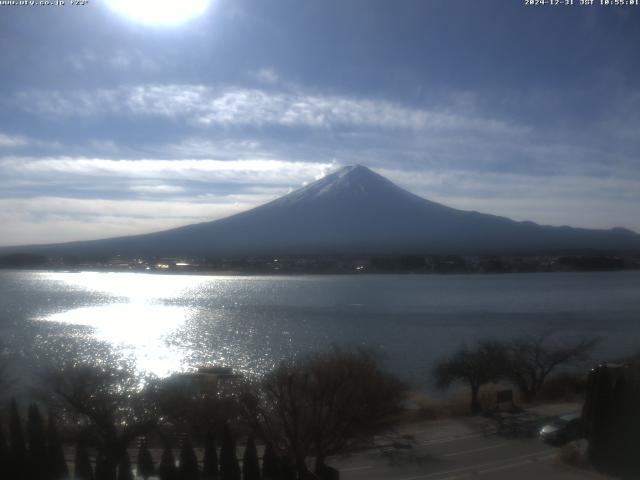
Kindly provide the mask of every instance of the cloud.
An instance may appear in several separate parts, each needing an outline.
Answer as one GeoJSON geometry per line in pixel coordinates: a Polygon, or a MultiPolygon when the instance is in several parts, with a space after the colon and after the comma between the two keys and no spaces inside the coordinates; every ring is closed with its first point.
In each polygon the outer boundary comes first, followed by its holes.
{"type": "Polygon", "coordinates": [[[266,84],[271,85],[275,85],[280,82],[280,78],[275,69],[268,67],[270,68],[262,68],[256,71],[250,73],[250,75],[259,81],[266,84]]]}
{"type": "Polygon", "coordinates": [[[300,185],[304,181],[327,172],[336,166],[331,163],[306,163],[267,159],[237,160],[192,159],[172,160],[145,159],[137,160],[117,160],[100,158],[66,157],[39,158],[35,157],[0,157],[0,170],[6,178],[13,176],[28,176],[32,178],[50,178],[60,175],[70,180],[74,177],[92,179],[98,178],[139,179],[156,179],[187,180],[202,182],[248,183],[300,185]]]}
{"type": "Polygon", "coordinates": [[[0,240],[0,245],[15,245],[37,243],[46,243],[104,238],[123,235],[130,235],[162,230],[187,224],[208,221],[228,216],[250,208],[256,202],[265,201],[261,195],[244,197],[245,203],[237,202],[237,198],[225,199],[188,199],[180,201],[109,200],[60,197],[6,198],[0,199],[0,221],[3,226],[3,234],[0,240]]]}
{"type": "MultiPolygon", "coordinates": [[[[216,141],[206,138],[190,136],[177,142],[156,145],[156,151],[174,158],[211,158],[212,155],[221,160],[238,160],[255,158],[274,159],[273,150],[264,146],[260,140],[248,138],[233,139],[225,138],[216,141]]],[[[270,141],[270,146],[275,142],[270,141]]]]}
{"type": "Polygon", "coordinates": [[[10,147],[8,148],[22,147],[28,145],[28,141],[26,137],[19,135],[9,135],[0,133],[0,148],[5,148],[10,147]]]}
{"type": "Polygon", "coordinates": [[[35,219],[31,216],[13,212],[0,212],[0,222],[8,227],[0,240],[0,246],[39,244],[54,243],[81,240],[89,240],[145,233],[173,228],[183,225],[183,221],[174,219],[129,217],[123,216],[116,217],[105,215],[101,215],[94,218],[85,217],[81,218],[76,218],[65,215],[48,215],[44,217],[35,219]]]}
{"type": "Polygon", "coordinates": [[[232,201],[225,201],[221,197],[217,202],[209,201],[194,201],[195,199],[165,201],[97,199],[91,199],[47,196],[39,196],[26,199],[15,199],[10,198],[0,199],[0,210],[25,213],[33,216],[54,215],[61,217],[78,218],[85,216],[96,218],[102,216],[116,217],[155,218],[172,219],[182,221],[195,219],[199,220],[217,218],[237,211],[249,205],[232,201]]]}
{"type": "Polygon", "coordinates": [[[491,172],[487,173],[465,170],[441,170],[437,171],[411,170],[399,170],[391,168],[378,171],[405,188],[425,198],[464,210],[473,210],[507,217],[521,221],[527,220],[550,225],[565,225],[588,228],[611,228],[621,226],[640,232],[640,223],[636,208],[640,201],[640,178],[619,176],[553,175],[535,175],[491,172]]]}
{"type": "Polygon", "coordinates": [[[154,194],[172,194],[185,192],[185,188],[180,186],[172,185],[160,184],[162,185],[135,185],[130,187],[131,190],[138,192],[154,194]]]}
{"type": "Polygon", "coordinates": [[[0,149],[11,150],[19,150],[23,151],[30,148],[53,150],[59,150],[62,146],[61,142],[38,140],[24,135],[12,134],[4,134],[0,132],[0,149]]]}
{"type": "MultiPolygon", "coordinates": [[[[257,205],[323,176],[340,164],[362,163],[371,167],[419,195],[458,208],[480,211],[547,224],[604,228],[623,226],[639,231],[640,178],[636,158],[625,153],[608,135],[600,142],[583,142],[583,136],[545,135],[531,126],[501,120],[482,112],[477,99],[471,94],[452,95],[447,107],[410,106],[388,100],[312,92],[286,84],[269,68],[254,72],[255,78],[263,77],[264,88],[219,87],[191,84],[142,84],[99,90],[23,92],[16,105],[39,116],[49,115],[62,124],[86,118],[89,125],[102,116],[111,130],[101,132],[106,138],[86,139],[64,148],[67,155],[0,156],[0,197],[36,197],[40,203],[24,203],[11,228],[31,222],[89,222],[96,227],[103,218],[109,232],[134,233],[208,220],[257,205]],[[123,119],[127,126],[132,119],[141,123],[144,134],[131,139],[116,125],[123,119]],[[181,131],[166,136],[144,128],[158,126],[160,121],[181,131]],[[78,211],[81,200],[91,197],[98,208],[90,213],[78,211]],[[43,197],[60,206],[57,211],[40,211],[43,197]],[[68,197],[74,202],[65,205],[50,199],[68,197]],[[157,225],[144,212],[159,214],[157,225]],[[210,205],[210,215],[201,212],[201,205],[210,205]],[[123,206],[133,201],[135,212],[123,206]],[[116,217],[127,223],[118,229],[116,217]],[[115,207],[119,215],[106,213],[115,207]]],[[[7,145],[21,140],[35,145],[34,138],[3,136],[7,145]]],[[[619,135],[633,140],[634,122],[619,135]]],[[[72,229],[67,241],[78,237],[72,229]]]]}
{"type": "Polygon", "coordinates": [[[95,70],[97,68],[101,69],[105,67],[115,71],[129,71],[136,69],[146,71],[157,69],[157,63],[148,54],[144,54],[139,50],[135,49],[123,50],[103,49],[99,51],[88,48],[83,48],[67,56],[65,60],[71,67],[75,71],[84,73],[95,70]]]}
{"type": "Polygon", "coordinates": [[[337,166],[331,163],[307,163],[257,159],[240,161],[200,160],[116,160],[99,158],[65,157],[42,158],[34,157],[0,157],[0,198],[0,217],[3,227],[2,245],[66,241],[142,233],[221,218],[264,203],[325,174],[337,166]],[[21,192],[18,198],[13,192],[21,192]]]}
{"type": "Polygon", "coordinates": [[[526,132],[527,128],[493,119],[461,114],[451,111],[410,107],[389,101],[332,95],[324,95],[301,92],[273,92],[257,89],[235,88],[215,88],[202,85],[180,84],[148,84],[90,91],[63,92],[59,91],[39,91],[22,92],[18,97],[18,108],[40,114],[75,116],[86,116],[110,114],[145,116],[184,120],[201,127],[214,126],[241,126],[264,127],[272,126],[326,129],[345,127],[419,131],[428,130],[469,130],[479,132],[495,132],[506,135],[526,132]]]}
{"type": "Polygon", "coordinates": [[[67,61],[71,67],[75,70],[79,72],[85,71],[89,67],[94,64],[99,60],[99,56],[93,51],[84,47],[83,49],[75,51],[75,52],[67,57],[67,61]]]}

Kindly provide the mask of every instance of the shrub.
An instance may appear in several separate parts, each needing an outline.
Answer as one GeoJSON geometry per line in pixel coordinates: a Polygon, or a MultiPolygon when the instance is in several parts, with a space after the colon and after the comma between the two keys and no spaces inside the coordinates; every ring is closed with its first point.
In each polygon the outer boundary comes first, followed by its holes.
{"type": "Polygon", "coordinates": [[[134,480],[131,465],[131,461],[128,453],[125,451],[121,458],[119,463],[118,468],[117,480],[134,480]]]}
{"type": "Polygon", "coordinates": [[[155,475],[155,467],[153,459],[149,450],[147,447],[146,442],[142,442],[139,448],[137,462],[137,474],[146,480],[151,476],[155,475]]]}
{"type": "Polygon", "coordinates": [[[76,445],[75,462],[74,480],[94,480],[93,470],[87,449],[83,443],[79,443],[76,445]]]}
{"type": "Polygon", "coordinates": [[[229,425],[225,423],[223,430],[223,439],[220,454],[220,476],[222,480],[240,480],[241,476],[240,469],[236,455],[236,450],[235,441],[229,425]]]}
{"type": "Polygon", "coordinates": [[[170,447],[166,446],[161,456],[161,460],[158,469],[158,473],[160,480],[177,480],[177,469],[175,463],[175,458],[173,453],[170,447]]]}
{"type": "Polygon", "coordinates": [[[178,478],[181,480],[198,480],[199,476],[199,471],[197,458],[191,442],[187,439],[184,439],[180,453],[180,460],[178,472],[178,478]]]}
{"type": "Polygon", "coordinates": [[[218,480],[219,470],[218,459],[215,436],[213,431],[210,429],[206,436],[205,441],[203,464],[203,474],[202,476],[203,480],[218,480]]]}
{"type": "Polygon", "coordinates": [[[242,473],[243,480],[260,480],[260,469],[258,455],[255,443],[252,437],[249,437],[244,451],[242,473]]]}

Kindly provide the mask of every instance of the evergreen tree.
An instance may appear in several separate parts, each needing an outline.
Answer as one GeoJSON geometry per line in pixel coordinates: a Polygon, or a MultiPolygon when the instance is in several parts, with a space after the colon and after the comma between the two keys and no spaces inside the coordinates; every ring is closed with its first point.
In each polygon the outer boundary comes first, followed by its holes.
{"type": "Polygon", "coordinates": [[[237,459],[235,442],[231,430],[226,422],[223,429],[223,436],[220,454],[220,476],[221,480],[241,480],[241,474],[237,459]]]}
{"type": "Polygon", "coordinates": [[[113,470],[110,466],[110,463],[103,453],[99,453],[96,459],[95,474],[95,480],[116,480],[113,470]]]}
{"type": "Polygon", "coordinates": [[[158,473],[160,480],[177,480],[177,471],[175,463],[175,459],[172,450],[167,446],[164,450],[162,454],[160,464],[158,469],[158,473]]]}
{"type": "Polygon", "coordinates": [[[121,457],[118,468],[117,480],[134,480],[131,463],[130,457],[126,449],[121,457]]]}
{"type": "Polygon", "coordinates": [[[199,471],[197,458],[191,443],[188,439],[184,439],[180,453],[179,473],[178,478],[181,480],[199,480],[199,471]]]}
{"type": "Polygon", "coordinates": [[[263,456],[262,472],[264,480],[275,480],[280,478],[279,460],[272,446],[267,442],[263,456]]]}
{"type": "Polygon", "coordinates": [[[47,450],[47,445],[44,421],[37,404],[31,404],[28,409],[27,426],[28,452],[27,456],[28,460],[28,477],[32,480],[46,480],[50,477],[48,469],[47,450]]]}
{"type": "Polygon", "coordinates": [[[287,457],[282,457],[280,460],[280,480],[296,480],[296,474],[293,462],[287,457]]]}
{"type": "Polygon", "coordinates": [[[9,433],[9,448],[10,452],[9,471],[9,477],[13,480],[22,480],[27,478],[26,472],[27,460],[27,452],[24,435],[16,401],[12,399],[10,406],[9,433]]]}
{"type": "Polygon", "coordinates": [[[7,467],[9,463],[10,455],[9,448],[7,443],[6,438],[1,427],[0,428],[0,471],[6,471],[8,474],[7,467]]]}
{"type": "Polygon", "coordinates": [[[258,455],[255,443],[253,437],[249,437],[244,451],[242,472],[243,474],[243,480],[260,480],[260,469],[258,455]]]}
{"type": "Polygon", "coordinates": [[[215,437],[213,431],[209,431],[206,435],[203,464],[203,472],[202,476],[203,480],[218,480],[218,460],[215,437]]]}
{"type": "Polygon", "coordinates": [[[63,445],[61,441],[53,415],[50,412],[47,429],[47,456],[48,462],[49,478],[53,480],[65,480],[70,476],[64,455],[63,445]]]}
{"type": "Polygon", "coordinates": [[[75,463],[74,480],[94,480],[94,476],[92,467],[89,455],[87,450],[85,446],[81,441],[76,445],[75,460],[74,465],[75,463]]]}
{"type": "Polygon", "coordinates": [[[151,476],[155,475],[155,467],[153,459],[151,454],[146,444],[146,442],[142,442],[139,449],[137,463],[137,475],[142,477],[145,480],[146,480],[151,476]]]}

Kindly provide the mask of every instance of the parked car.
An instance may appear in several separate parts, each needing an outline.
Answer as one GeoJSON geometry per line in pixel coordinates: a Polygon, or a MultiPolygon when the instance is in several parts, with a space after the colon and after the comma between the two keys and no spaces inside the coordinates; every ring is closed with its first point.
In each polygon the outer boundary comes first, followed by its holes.
{"type": "Polygon", "coordinates": [[[555,419],[541,428],[539,432],[539,437],[547,443],[554,444],[563,444],[578,439],[582,437],[582,420],[580,412],[561,416],[555,419]]]}

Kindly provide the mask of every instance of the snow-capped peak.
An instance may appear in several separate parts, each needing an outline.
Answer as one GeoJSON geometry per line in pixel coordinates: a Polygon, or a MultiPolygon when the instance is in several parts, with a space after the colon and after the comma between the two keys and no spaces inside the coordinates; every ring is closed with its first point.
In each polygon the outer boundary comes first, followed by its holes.
{"type": "Polygon", "coordinates": [[[340,197],[359,197],[370,196],[384,197],[389,194],[414,196],[397,186],[390,181],[366,167],[361,165],[351,165],[343,167],[328,175],[316,181],[277,200],[279,204],[290,204],[333,196],[340,197]]]}

